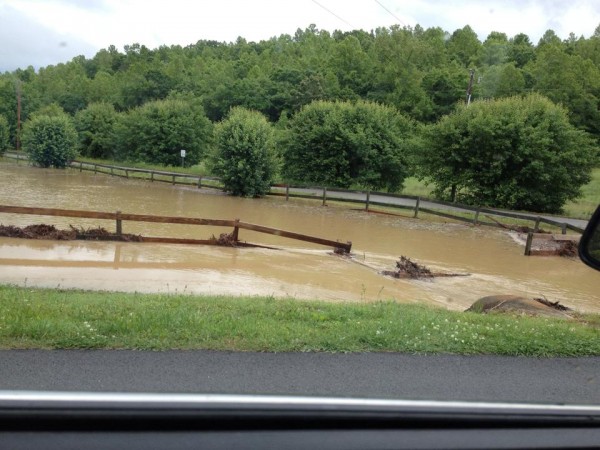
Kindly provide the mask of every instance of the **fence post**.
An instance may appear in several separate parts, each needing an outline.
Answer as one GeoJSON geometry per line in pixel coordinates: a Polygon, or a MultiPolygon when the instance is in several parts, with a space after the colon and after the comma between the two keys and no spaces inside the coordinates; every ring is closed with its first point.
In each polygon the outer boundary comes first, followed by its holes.
{"type": "Polygon", "coordinates": [[[129,178],[129,174],[128,176],[129,171],[127,169],[125,170],[126,176],[126,178],[129,178]]]}
{"type": "Polygon", "coordinates": [[[370,189],[366,194],[366,204],[365,209],[368,213],[369,210],[370,200],[370,189]]]}
{"type": "Polygon", "coordinates": [[[526,246],[525,247],[525,251],[524,255],[526,256],[530,256],[531,254],[531,250],[533,239],[533,233],[531,232],[529,232],[527,236],[526,246]]]}
{"type": "Polygon", "coordinates": [[[473,219],[473,224],[476,225],[478,224],[478,220],[480,212],[480,207],[478,207],[475,213],[474,220],[473,219]]]}
{"type": "Polygon", "coordinates": [[[233,233],[233,239],[236,244],[238,242],[239,232],[239,219],[235,219],[235,223],[233,233]]]}
{"type": "Polygon", "coordinates": [[[567,224],[565,223],[564,222],[561,226],[561,231],[562,235],[566,235],[567,233],[567,224]]]}
{"type": "Polygon", "coordinates": [[[323,187],[323,198],[322,205],[325,206],[326,206],[327,194],[327,187],[323,187]]]}
{"type": "Polygon", "coordinates": [[[534,227],[534,233],[538,233],[539,231],[539,227],[541,219],[542,218],[538,216],[536,219],[534,227]]]}
{"type": "Polygon", "coordinates": [[[151,171],[151,182],[155,181],[154,180],[154,171],[151,171]]]}
{"type": "Polygon", "coordinates": [[[94,164],[94,174],[98,173],[97,172],[97,164],[94,164]]]}
{"type": "Polygon", "coordinates": [[[82,172],[82,168],[83,162],[80,161],[79,166],[80,172],[82,172]]]}
{"type": "Polygon", "coordinates": [[[117,236],[121,236],[122,234],[122,228],[121,211],[117,211],[116,214],[116,234],[117,236]]]}
{"type": "Polygon", "coordinates": [[[111,165],[110,171],[112,177],[114,174],[114,170],[112,166],[111,165]]]}
{"type": "Polygon", "coordinates": [[[200,189],[202,186],[202,177],[199,177],[198,180],[198,188],[200,189]]]}
{"type": "Polygon", "coordinates": [[[416,204],[414,210],[414,218],[417,218],[418,216],[419,211],[420,207],[420,197],[417,197],[416,204]]]}
{"type": "Polygon", "coordinates": [[[175,175],[172,175],[172,184],[175,185],[175,175]]]}

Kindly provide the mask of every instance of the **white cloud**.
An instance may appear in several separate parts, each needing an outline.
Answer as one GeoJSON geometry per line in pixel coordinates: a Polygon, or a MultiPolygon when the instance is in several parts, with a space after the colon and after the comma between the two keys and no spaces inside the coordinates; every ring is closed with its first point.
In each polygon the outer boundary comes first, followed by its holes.
{"type": "MultiPolygon", "coordinates": [[[[202,39],[230,42],[241,36],[250,41],[256,41],[283,34],[294,34],[297,28],[304,29],[312,23],[325,30],[361,28],[367,30],[398,23],[397,19],[387,12],[374,0],[349,1],[345,0],[81,0],[0,0],[0,19],[2,23],[0,34],[0,48],[15,44],[14,31],[23,36],[22,23],[27,22],[27,36],[21,39],[22,55],[31,58],[25,63],[37,66],[48,64],[48,57],[54,57],[54,62],[63,61],[83,52],[89,58],[95,51],[113,44],[118,48],[136,42],[152,48],[162,45],[188,45],[202,39]],[[47,46],[58,36],[64,36],[67,47],[52,49],[47,46]]],[[[522,32],[528,34],[534,43],[548,28],[552,28],[561,38],[566,38],[571,31],[578,35],[590,36],[600,21],[600,2],[592,0],[493,0],[487,1],[465,0],[378,0],[402,21],[400,25],[438,26],[450,32],[469,24],[483,40],[492,31],[505,32],[509,37],[522,32]]],[[[14,70],[16,64],[23,66],[23,59],[4,58],[0,59],[0,70],[14,70]]]]}

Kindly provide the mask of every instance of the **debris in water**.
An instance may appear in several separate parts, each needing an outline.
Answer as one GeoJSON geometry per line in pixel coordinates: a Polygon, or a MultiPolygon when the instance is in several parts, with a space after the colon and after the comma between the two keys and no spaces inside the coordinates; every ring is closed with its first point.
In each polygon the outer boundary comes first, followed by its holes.
{"type": "Polygon", "coordinates": [[[210,239],[215,245],[235,247],[237,244],[237,242],[234,237],[233,233],[221,233],[218,239],[213,234],[210,239]]]}
{"type": "Polygon", "coordinates": [[[127,234],[118,235],[110,232],[101,227],[89,229],[77,228],[69,224],[70,230],[59,230],[54,225],[40,224],[35,225],[30,225],[22,228],[14,226],[6,226],[0,225],[0,236],[6,237],[32,239],[59,240],[74,240],[78,239],[85,240],[110,240],[132,242],[143,242],[143,237],[139,235],[127,234]]]}
{"type": "Polygon", "coordinates": [[[58,230],[54,225],[40,224],[38,225],[30,225],[22,228],[14,226],[6,226],[0,225],[0,236],[17,238],[32,239],[64,240],[72,240],[76,238],[74,231],[58,230]]]}
{"type": "Polygon", "coordinates": [[[576,257],[578,254],[578,244],[574,241],[563,241],[561,247],[558,251],[558,255],[564,257],[576,257]]]}
{"type": "Polygon", "coordinates": [[[471,274],[444,273],[433,272],[428,268],[412,261],[408,258],[402,255],[396,263],[397,271],[383,271],[382,274],[396,278],[403,279],[407,278],[414,279],[445,277],[469,276],[471,274]]]}

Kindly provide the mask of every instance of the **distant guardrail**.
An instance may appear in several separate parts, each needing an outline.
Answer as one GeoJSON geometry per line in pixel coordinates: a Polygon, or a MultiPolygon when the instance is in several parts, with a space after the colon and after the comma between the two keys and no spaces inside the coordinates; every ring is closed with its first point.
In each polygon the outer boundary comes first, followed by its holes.
{"type": "MultiPolygon", "coordinates": [[[[541,224],[545,224],[560,228],[562,234],[567,234],[568,230],[578,233],[583,233],[584,228],[563,221],[551,219],[547,217],[512,211],[499,210],[486,207],[478,207],[415,196],[364,190],[360,191],[319,186],[305,186],[289,184],[277,184],[272,186],[269,195],[278,196],[285,196],[287,201],[290,197],[296,198],[317,199],[324,205],[329,201],[347,202],[357,204],[363,204],[366,211],[370,211],[372,206],[379,206],[410,210],[416,219],[420,213],[426,213],[458,221],[479,225],[502,228],[506,226],[493,220],[489,221],[483,220],[481,216],[495,216],[520,220],[532,223],[531,232],[539,233],[541,224]]],[[[81,161],[76,160],[69,164],[71,168],[127,178],[136,173],[144,175],[143,177],[134,177],[174,184],[194,185],[198,187],[220,188],[220,178],[169,171],[163,171],[81,161]]],[[[3,156],[19,160],[28,160],[26,155],[7,151],[3,156]]]]}

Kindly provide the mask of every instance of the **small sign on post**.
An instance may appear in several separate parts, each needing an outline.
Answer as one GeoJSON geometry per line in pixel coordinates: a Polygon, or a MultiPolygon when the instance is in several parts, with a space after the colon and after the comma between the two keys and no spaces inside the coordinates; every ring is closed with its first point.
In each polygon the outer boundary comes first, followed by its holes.
{"type": "Polygon", "coordinates": [[[182,169],[184,166],[184,160],[186,156],[186,151],[185,149],[181,149],[180,153],[181,157],[182,169]]]}

